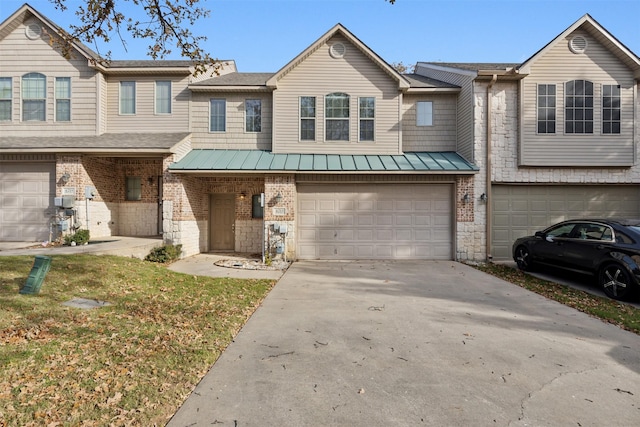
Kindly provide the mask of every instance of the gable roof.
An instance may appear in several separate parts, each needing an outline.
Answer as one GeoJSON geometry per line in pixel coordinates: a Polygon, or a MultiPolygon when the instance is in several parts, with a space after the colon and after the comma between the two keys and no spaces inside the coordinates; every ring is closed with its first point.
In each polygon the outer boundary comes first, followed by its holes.
{"type": "Polygon", "coordinates": [[[528,59],[521,64],[518,68],[522,73],[528,73],[531,65],[537,61],[542,56],[576,30],[580,28],[588,33],[615,55],[627,66],[634,71],[635,78],[640,80],[640,58],[610,33],[588,14],[585,14],[578,20],[528,59]]]}
{"type": "MultiPolygon", "coordinates": [[[[0,41],[4,38],[21,24],[28,21],[32,18],[36,18],[48,27],[49,33],[53,36],[57,36],[63,29],[26,3],[3,21],[0,25],[0,41]]],[[[100,59],[100,55],[95,52],[81,42],[75,42],[71,44],[82,56],[89,60],[96,61],[100,59]]]]}
{"type": "Polygon", "coordinates": [[[267,81],[267,85],[276,88],[280,79],[290,72],[299,64],[316,51],[335,35],[340,34],[356,47],[375,64],[392,78],[397,81],[400,89],[405,90],[409,88],[409,82],[397,71],[372,50],[356,37],[342,25],[338,23],[326,33],[288,63],[278,71],[267,81]]]}

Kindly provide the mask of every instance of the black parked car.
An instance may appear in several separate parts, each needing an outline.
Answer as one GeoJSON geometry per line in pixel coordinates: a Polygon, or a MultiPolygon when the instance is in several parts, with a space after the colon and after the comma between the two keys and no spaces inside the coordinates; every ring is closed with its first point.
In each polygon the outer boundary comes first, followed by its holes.
{"type": "Polygon", "coordinates": [[[586,219],[565,221],[538,232],[534,235],[517,239],[513,246],[513,258],[521,270],[527,271],[543,265],[595,276],[606,295],[612,298],[621,300],[630,298],[636,294],[640,288],[640,220],[616,219],[586,219]]]}

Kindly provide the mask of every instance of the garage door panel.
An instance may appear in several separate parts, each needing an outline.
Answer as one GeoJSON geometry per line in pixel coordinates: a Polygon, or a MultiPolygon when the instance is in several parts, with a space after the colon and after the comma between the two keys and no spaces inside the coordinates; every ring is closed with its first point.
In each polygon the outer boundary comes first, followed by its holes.
{"type": "Polygon", "coordinates": [[[530,235],[555,223],[572,218],[599,217],[640,217],[640,200],[638,186],[610,185],[565,185],[561,186],[545,185],[493,185],[492,254],[495,260],[510,259],[512,243],[519,237],[530,235]]]}
{"type": "Polygon", "coordinates": [[[55,163],[22,162],[24,163],[3,163],[0,169],[0,239],[7,241],[43,241],[49,239],[49,217],[53,211],[53,198],[55,194],[55,163]]]}
{"type": "Polygon", "coordinates": [[[381,226],[388,226],[393,225],[393,216],[389,214],[389,215],[384,214],[380,214],[375,217],[376,221],[376,225],[381,226]]]}
{"type": "Polygon", "coordinates": [[[453,235],[452,184],[366,184],[330,185],[299,184],[298,189],[298,256],[302,259],[318,258],[323,259],[451,259],[453,254],[453,235]],[[318,209],[308,200],[323,200],[323,198],[335,201],[334,212],[318,209]],[[336,219],[332,222],[323,217],[330,215],[336,219]],[[316,219],[310,220],[311,215],[316,219]],[[309,229],[317,231],[312,233],[309,229]]]}

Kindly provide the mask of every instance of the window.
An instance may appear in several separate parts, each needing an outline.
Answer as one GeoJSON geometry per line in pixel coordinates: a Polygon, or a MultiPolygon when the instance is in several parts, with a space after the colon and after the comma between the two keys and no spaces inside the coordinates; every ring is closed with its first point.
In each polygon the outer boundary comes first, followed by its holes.
{"type": "Polygon", "coordinates": [[[2,77],[0,80],[0,121],[12,121],[12,77],[2,77]]]}
{"type": "Polygon", "coordinates": [[[565,83],[565,133],[572,134],[588,134],[593,133],[593,83],[585,80],[576,80],[565,83]]]}
{"type": "Polygon", "coordinates": [[[171,81],[155,81],[155,114],[171,114],[172,110],[171,105],[172,98],[171,91],[171,81]]]}
{"type": "Polygon", "coordinates": [[[120,114],[125,115],[132,115],[136,114],[136,85],[134,81],[120,81],[120,114]]]}
{"type": "Polygon", "coordinates": [[[210,99],[210,132],[226,132],[226,99],[210,99]]]}
{"type": "Polygon", "coordinates": [[[539,84],[537,87],[537,132],[540,134],[554,134],[556,131],[556,88],[555,84],[539,84]]]}
{"type": "Polygon", "coordinates": [[[126,177],[126,201],[141,201],[141,177],[126,177]]]}
{"type": "Polygon", "coordinates": [[[433,102],[429,101],[418,101],[416,105],[416,126],[433,126],[433,102]]]}
{"type": "Polygon", "coordinates": [[[261,132],[261,100],[245,100],[245,132],[261,132]]]}
{"type": "Polygon", "coordinates": [[[69,121],[71,120],[71,77],[57,77],[55,80],[55,120],[60,122],[69,121]]]}
{"type": "Polygon", "coordinates": [[[252,218],[263,218],[264,214],[264,209],[262,205],[262,197],[259,193],[258,195],[253,195],[252,198],[252,218]]]}
{"type": "Polygon", "coordinates": [[[620,85],[602,85],[602,134],[620,134],[621,130],[621,104],[620,85]]]}
{"type": "Polygon", "coordinates": [[[23,106],[22,117],[23,121],[46,121],[46,78],[43,74],[37,73],[27,73],[22,78],[22,98],[23,106]]]}
{"type": "Polygon", "coordinates": [[[374,129],[375,107],[375,98],[371,97],[363,97],[359,99],[359,141],[374,141],[374,129]]]}
{"type": "Polygon", "coordinates": [[[304,96],[300,98],[300,139],[303,141],[315,141],[316,107],[316,97],[304,96]]]}
{"type": "Polygon", "coordinates": [[[348,94],[342,93],[333,93],[325,96],[325,104],[326,132],[325,139],[328,141],[349,141],[349,106],[350,98],[348,94]]]}

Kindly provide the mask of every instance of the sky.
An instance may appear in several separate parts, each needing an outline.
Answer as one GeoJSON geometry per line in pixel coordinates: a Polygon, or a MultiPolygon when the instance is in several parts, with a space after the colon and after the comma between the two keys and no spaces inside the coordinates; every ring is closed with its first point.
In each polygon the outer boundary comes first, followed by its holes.
{"type": "MultiPolygon", "coordinates": [[[[192,28],[194,34],[208,36],[203,46],[213,57],[222,60],[235,60],[239,72],[276,72],[339,22],[387,62],[412,65],[419,61],[466,62],[495,62],[518,63],[526,60],[585,14],[589,14],[636,55],[640,56],[640,0],[397,0],[393,5],[383,0],[201,0],[200,4],[210,10],[211,14],[192,28]]],[[[149,42],[128,40],[126,51],[119,40],[114,40],[107,46],[88,46],[102,53],[111,50],[113,60],[149,59],[146,50],[149,42]]],[[[74,22],[75,17],[72,12],[82,1],[66,0],[69,10],[60,13],[48,0],[27,0],[30,5],[63,28],[74,22]]],[[[24,4],[25,0],[0,0],[0,22],[24,4]]],[[[129,0],[115,0],[126,6],[125,12],[135,9],[129,0]]],[[[177,55],[165,59],[180,59],[177,55]]]]}

